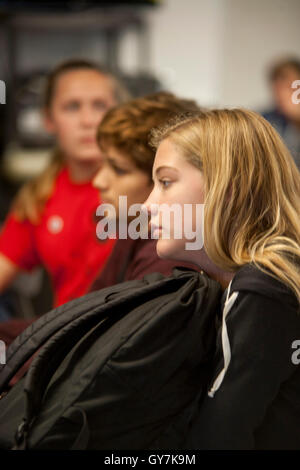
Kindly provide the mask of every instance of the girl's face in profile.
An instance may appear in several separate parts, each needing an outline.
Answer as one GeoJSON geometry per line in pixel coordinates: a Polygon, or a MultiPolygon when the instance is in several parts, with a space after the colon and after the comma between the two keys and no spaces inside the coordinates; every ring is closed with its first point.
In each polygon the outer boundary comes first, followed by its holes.
{"type": "Polygon", "coordinates": [[[159,238],[157,244],[157,253],[162,258],[176,259],[195,263],[196,251],[186,249],[186,244],[192,241],[190,237],[186,238],[187,229],[190,228],[195,233],[202,229],[199,213],[196,212],[196,206],[204,205],[204,181],[202,172],[184,158],[176,146],[170,139],[165,139],[160,144],[157,151],[153,168],[153,173],[154,187],[145,204],[148,211],[151,212],[151,228],[159,238]],[[165,204],[170,207],[174,204],[181,207],[182,216],[181,220],[170,217],[170,227],[166,227],[161,215],[150,207],[154,204],[160,205],[165,204]],[[179,223],[181,226],[181,231],[182,235],[181,239],[177,239],[176,231],[179,223]],[[186,211],[185,205],[189,206],[190,212],[186,211]]]}
{"type": "Polygon", "coordinates": [[[101,162],[101,154],[96,141],[96,135],[97,127],[107,110],[116,104],[115,100],[113,87],[109,78],[96,70],[84,69],[77,69],[79,70],[67,71],[57,78],[50,108],[46,110],[45,119],[46,129],[55,135],[60,148],[67,160],[73,159],[83,162],[93,162],[97,161],[101,162]]]}
{"type": "Polygon", "coordinates": [[[93,186],[100,190],[101,198],[103,203],[111,204],[115,208],[117,215],[119,212],[119,200],[120,196],[126,196],[128,209],[132,204],[142,204],[149,194],[152,189],[153,185],[148,173],[138,168],[132,160],[127,156],[111,146],[103,154],[102,165],[93,180],[93,186]]]}

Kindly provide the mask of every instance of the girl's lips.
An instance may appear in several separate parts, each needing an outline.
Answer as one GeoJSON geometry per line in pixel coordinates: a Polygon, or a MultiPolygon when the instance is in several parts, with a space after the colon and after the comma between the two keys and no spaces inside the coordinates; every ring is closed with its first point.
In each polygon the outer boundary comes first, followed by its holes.
{"type": "Polygon", "coordinates": [[[151,233],[153,237],[159,236],[162,232],[162,227],[160,226],[156,226],[158,225],[151,224],[151,233]]]}
{"type": "Polygon", "coordinates": [[[151,230],[162,230],[162,227],[157,225],[150,222],[150,226],[151,230]]]}
{"type": "Polygon", "coordinates": [[[96,144],[96,139],[93,137],[82,137],[80,140],[81,143],[86,144],[96,144]]]}

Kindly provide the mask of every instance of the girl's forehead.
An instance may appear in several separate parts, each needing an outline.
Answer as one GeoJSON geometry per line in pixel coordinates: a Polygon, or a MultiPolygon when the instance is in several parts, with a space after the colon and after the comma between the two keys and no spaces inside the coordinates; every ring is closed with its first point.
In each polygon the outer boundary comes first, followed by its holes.
{"type": "Polygon", "coordinates": [[[100,72],[96,70],[82,69],[77,70],[67,71],[63,73],[56,79],[55,86],[55,95],[61,95],[59,94],[69,95],[74,93],[81,94],[97,93],[101,95],[101,94],[105,93],[111,95],[113,92],[113,86],[110,79],[106,76],[100,72]]]}
{"type": "Polygon", "coordinates": [[[160,168],[165,167],[171,168],[177,170],[182,170],[190,165],[188,161],[184,158],[180,150],[171,140],[167,138],[160,143],[157,149],[153,168],[154,172],[158,171],[160,168]]]}

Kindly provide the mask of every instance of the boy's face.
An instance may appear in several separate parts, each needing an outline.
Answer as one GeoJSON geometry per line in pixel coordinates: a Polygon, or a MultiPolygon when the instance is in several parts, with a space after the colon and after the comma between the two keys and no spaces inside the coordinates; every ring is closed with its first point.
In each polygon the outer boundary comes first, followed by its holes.
{"type": "Polygon", "coordinates": [[[134,204],[142,204],[148,197],[152,189],[153,184],[148,174],[142,170],[136,167],[135,163],[128,157],[113,147],[109,147],[103,155],[101,168],[93,179],[93,186],[100,190],[101,202],[114,206],[117,215],[119,211],[119,196],[127,196],[127,208],[134,204]]]}

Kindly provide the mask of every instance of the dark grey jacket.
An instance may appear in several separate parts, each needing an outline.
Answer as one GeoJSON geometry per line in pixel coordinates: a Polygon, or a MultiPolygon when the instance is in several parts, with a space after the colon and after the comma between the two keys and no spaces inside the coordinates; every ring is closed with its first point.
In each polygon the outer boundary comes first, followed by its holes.
{"type": "Polygon", "coordinates": [[[300,317],[299,304],[294,294],[281,283],[249,264],[238,271],[232,281],[229,296],[227,289],[222,298],[223,316],[217,338],[217,347],[210,386],[195,423],[193,447],[199,449],[300,449],[300,317]]]}

